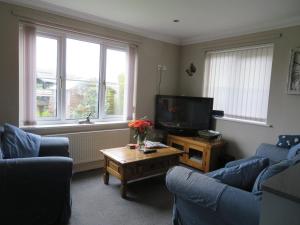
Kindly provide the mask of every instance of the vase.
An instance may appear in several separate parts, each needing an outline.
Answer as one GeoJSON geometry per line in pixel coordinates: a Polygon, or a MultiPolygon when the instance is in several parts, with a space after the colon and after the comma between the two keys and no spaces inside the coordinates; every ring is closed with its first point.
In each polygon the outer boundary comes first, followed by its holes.
{"type": "Polygon", "coordinates": [[[137,143],[139,147],[140,150],[143,150],[145,145],[146,135],[147,134],[137,134],[137,143]]]}

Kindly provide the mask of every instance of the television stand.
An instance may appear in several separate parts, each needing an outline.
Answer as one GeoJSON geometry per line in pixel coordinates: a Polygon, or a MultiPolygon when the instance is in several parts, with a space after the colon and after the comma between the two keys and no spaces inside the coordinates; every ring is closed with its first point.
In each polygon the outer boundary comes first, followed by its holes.
{"type": "Polygon", "coordinates": [[[184,153],[180,158],[180,162],[187,165],[200,170],[204,172],[208,172],[217,169],[219,164],[219,159],[222,152],[225,146],[225,142],[221,139],[217,139],[209,140],[197,137],[185,137],[174,135],[168,135],[168,139],[167,142],[169,146],[176,148],[184,152],[184,153]]]}
{"type": "Polygon", "coordinates": [[[167,129],[167,132],[172,135],[176,136],[189,137],[195,136],[197,135],[197,131],[195,130],[190,130],[184,129],[186,130],[180,129],[167,129]]]}

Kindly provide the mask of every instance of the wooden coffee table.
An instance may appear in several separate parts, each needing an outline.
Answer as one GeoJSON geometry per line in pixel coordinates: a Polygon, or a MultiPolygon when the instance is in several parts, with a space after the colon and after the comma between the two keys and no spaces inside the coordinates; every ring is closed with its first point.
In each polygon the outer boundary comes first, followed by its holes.
{"type": "Polygon", "coordinates": [[[126,199],[126,193],[127,185],[128,181],[136,180],[141,178],[145,178],[151,176],[166,173],[169,168],[179,163],[179,157],[183,152],[171,147],[163,148],[159,149],[154,153],[145,154],[138,150],[134,149],[130,149],[126,147],[120,147],[116,148],[100,150],[104,155],[104,159],[105,163],[104,168],[104,183],[107,184],[109,183],[109,174],[114,176],[121,180],[121,196],[126,199]]]}

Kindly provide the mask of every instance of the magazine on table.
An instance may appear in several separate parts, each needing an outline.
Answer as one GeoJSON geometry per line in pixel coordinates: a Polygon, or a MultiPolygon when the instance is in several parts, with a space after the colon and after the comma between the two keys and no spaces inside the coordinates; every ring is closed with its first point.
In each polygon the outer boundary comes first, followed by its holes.
{"type": "Polygon", "coordinates": [[[148,141],[149,140],[145,141],[145,147],[147,148],[151,148],[149,149],[154,148],[164,148],[168,147],[168,146],[162,143],[158,142],[148,141]]]}

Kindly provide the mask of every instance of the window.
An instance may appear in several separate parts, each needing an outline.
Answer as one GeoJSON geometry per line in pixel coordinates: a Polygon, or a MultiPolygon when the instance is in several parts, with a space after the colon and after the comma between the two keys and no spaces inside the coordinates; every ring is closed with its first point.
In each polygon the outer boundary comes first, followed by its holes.
{"type": "MultiPolygon", "coordinates": [[[[127,102],[132,102],[133,93],[132,86],[134,71],[130,71],[130,68],[135,68],[135,56],[129,53],[135,52],[135,48],[126,44],[104,40],[92,37],[80,35],[76,35],[69,33],[41,28],[34,31],[34,37],[30,43],[30,38],[26,37],[26,28],[23,33],[24,42],[23,59],[25,67],[33,67],[33,70],[24,67],[24,89],[28,89],[26,85],[32,87],[35,91],[30,90],[24,91],[24,121],[27,121],[26,117],[41,123],[66,123],[83,119],[90,115],[92,119],[101,121],[122,120],[130,119],[131,107],[127,102]],[[35,49],[35,57],[25,52],[29,49],[35,49]],[[34,84],[28,85],[27,76],[33,80],[34,84]],[[28,109],[28,105],[35,105],[34,109],[28,109]],[[31,116],[26,115],[30,110],[31,116]],[[28,71],[36,71],[30,73],[28,71]]],[[[33,36],[33,29],[30,27],[31,36],[33,36]]]]}
{"type": "Polygon", "coordinates": [[[57,65],[58,60],[57,55],[58,42],[56,39],[39,36],[36,39],[36,99],[37,107],[36,107],[38,118],[47,118],[49,119],[57,117],[57,78],[58,74],[57,65]]]}
{"type": "Polygon", "coordinates": [[[84,41],[67,38],[66,41],[66,94],[65,99],[66,111],[65,113],[66,119],[78,119],[82,118],[91,113],[92,118],[98,118],[99,114],[98,106],[99,98],[99,89],[100,53],[100,44],[92,43],[84,41]]]}
{"type": "Polygon", "coordinates": [[[267,121],[267,115],[269,94],[273,52],[273,45],[266,45],[247,47],[238,49],[234,49],[222,51],[215,51],[207,52],[205,61],[204,84],[204,94],[205,96],[214,98],[214,109],[219,110],[223,110],[225,116],[230,118],[244,120],[266,123],[267,121]]]}
{"type": "Polygon", "coordinates": [[[126,56],[125,52],[120,51],[116,49],[109,49],[107,48],[105,52],[106,54],[106,75],[107,73],[106,83],[105,96],[104,111],[103,116],[114,116],[123,115],[124,111],[124,106],[123,108],[124,103],[123,98],[124,100],[124,91],[126,68],[126,56]],[[119,64],[116,66],[116,62],[119,64]]]}

